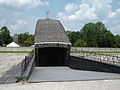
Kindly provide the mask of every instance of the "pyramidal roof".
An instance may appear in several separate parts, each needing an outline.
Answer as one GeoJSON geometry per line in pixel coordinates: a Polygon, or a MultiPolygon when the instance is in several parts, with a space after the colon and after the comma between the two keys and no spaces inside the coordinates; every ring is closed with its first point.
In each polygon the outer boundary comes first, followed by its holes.
{"type": "Polygon", "coordinates": [[[56,20],[47,18],[45,19],[39,19],[37,22],[35,32],[35,44],[44,43],[51,43],[49,42],[56,43],[56,42],[59,43],[66,43],[66,44],[70,43],[69,39],[62,24],[61,24],[59,20],[56,20]]]}
{"type": "Polygon", "coordinates": [[[14,42],[11,42],[11,43],[6,46],[8,47],[21,47],[19,45],[14,42]]]}

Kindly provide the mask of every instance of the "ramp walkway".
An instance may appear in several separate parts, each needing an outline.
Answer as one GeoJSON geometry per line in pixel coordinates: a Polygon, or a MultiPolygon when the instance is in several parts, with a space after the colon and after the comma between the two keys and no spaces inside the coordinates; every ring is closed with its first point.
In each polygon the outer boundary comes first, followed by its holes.
{"type": "Polygon", "coordinates": [[[120,79],[120,74],[110,73],[100,72],[90,71],[78,70],[72,69],[68,67],[36,67],[33,73],[29,79],[28,82],[32,83],[35,82],[43,82],[58,81],[72,81],[87,80],[97,80],[112,79],[120,79]]]}

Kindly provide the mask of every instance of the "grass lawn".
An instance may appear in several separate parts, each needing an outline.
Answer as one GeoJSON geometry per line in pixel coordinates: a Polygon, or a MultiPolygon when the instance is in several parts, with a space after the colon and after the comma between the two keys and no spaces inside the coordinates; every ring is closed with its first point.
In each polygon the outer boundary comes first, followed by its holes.
{"type": "Polygon", "coordinates": [[[30,53],[32,51],[0,51],[0,53],[30,53]]]}

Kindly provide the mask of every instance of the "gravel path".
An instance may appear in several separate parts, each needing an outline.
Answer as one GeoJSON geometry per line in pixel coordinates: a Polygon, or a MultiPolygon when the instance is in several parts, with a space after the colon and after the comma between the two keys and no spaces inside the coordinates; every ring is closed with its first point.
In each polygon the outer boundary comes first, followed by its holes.
{"type": "MultiPolygon", "coordinates": [[[[0,77],[4,74],[14,66],[15,66],[21,62],[27,54],[23,53],[0,53],[0,77]]],[[[1,89],[0,88],[0,90],[1,90],[1,89]]]]}
{"type": "Polygon", "coordinates": [[[120,90],[120,80],[100,80],[96,81],[83,81],[67,82],[52,82],[36,83],[28,83],[22,84],[24,83],[7,84],[1,84],[0,86],[0,90],[120,90]]]}

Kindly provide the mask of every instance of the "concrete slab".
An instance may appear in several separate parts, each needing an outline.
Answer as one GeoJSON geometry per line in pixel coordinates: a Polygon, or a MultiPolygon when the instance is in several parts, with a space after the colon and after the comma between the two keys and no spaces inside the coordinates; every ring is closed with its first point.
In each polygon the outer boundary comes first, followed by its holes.
{"type": "Polygon", "coordinates": [[[86,80],[98,80],[111,79],[115,79],[119,78],[120,80],[120,74],[111,73],[99,72],[91,71],[75,70],[68,67],[36,67],[35,70],[29,79],[28,82],[39,82],[54,81],[71,81],[86,80]]]}

